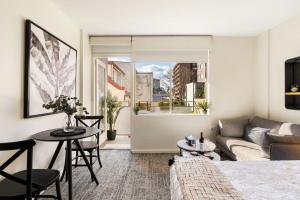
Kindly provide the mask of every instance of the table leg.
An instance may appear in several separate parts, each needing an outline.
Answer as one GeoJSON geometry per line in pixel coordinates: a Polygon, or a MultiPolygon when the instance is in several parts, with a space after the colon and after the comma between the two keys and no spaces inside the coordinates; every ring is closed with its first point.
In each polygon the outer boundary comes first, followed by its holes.
{"type": "Polygon", "coordinates": [[[48,169],[52,169],[53,166],[55,161],[56,161],[58,155],[64,142],[65,141],[60,141],[57,146],[57,147],[55,151],[48,167],[48,169]]]}
{"type": "Polygon", "coordinates": [[[66,165],[67,165],[66,170],[67,174],[66,172],[68,179],[68,188],[69,200],[72,200],[72,159],[71,140],[68,140],[67,143],[67,160],[66,165]]]}
{"type": "Polygon", "coordinates": [[[77,139],[73,141],[75,142],[75,143],[85,162],[85,163],[87,166],[90,172],[92,177],[94,178],[92,179],[96,182],[97,186],[99,183],[96,176],[95,175],[89,162],[80,144],[77,139]]]}

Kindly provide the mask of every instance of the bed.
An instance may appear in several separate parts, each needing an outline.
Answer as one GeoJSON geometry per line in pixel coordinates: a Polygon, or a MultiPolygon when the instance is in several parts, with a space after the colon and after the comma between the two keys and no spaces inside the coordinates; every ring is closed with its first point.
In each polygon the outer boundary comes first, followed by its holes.
{"type": "MultiPolygon", "coordinates": [[[[231,161],[207,161],[212,163],[227,179],[230,184],[240,194],[240,198],[227,198],[230,199],[260,200],[296,200],[300,199],[300,161],[239,161],[235,162],[231,161]]],[[[212,198],[186,197],[189,195],[184,195],[186,191],[191,189],[191,186],[186,186],[183,181],[179,178],[181,175],[176,168],[179,168],[177,164],[178,162],[185,163],[187,158],[180,158],[182,159],[175,158],[175,164],[170,169],[170,183],[171,199],[174,200],[207,199],[219,199],[217,198],[212,198]]],[[[185,169],[189,173],[185,176],[191,177],[196,177],[200,175],[195,169],[185,169]]],[[[201,185],[201,177],[195,185],[201,185]]],[[[182,168],[189,168],[187,164],[182,168]]],[[[194,164],[189,166],[196,166],[194,164]]],[[[194,182],[194,178],[192,178],[194,182]]]]}

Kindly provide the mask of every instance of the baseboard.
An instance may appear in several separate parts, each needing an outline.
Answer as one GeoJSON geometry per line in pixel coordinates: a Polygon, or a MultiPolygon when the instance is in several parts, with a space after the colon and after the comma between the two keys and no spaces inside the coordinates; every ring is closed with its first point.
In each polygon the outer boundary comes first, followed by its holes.
{"type": "Polygon", "coordinates": [[[179,149],[131,149],[131,152],[134,153],[179,153],[179,149]]]}

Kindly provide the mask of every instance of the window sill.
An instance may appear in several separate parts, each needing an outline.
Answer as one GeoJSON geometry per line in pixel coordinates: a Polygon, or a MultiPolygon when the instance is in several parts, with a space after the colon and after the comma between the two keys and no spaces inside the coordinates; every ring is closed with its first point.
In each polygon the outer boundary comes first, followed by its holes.
{"type": "Polygon", "coordinates": [[[185,113],[141,113],[137,115],[134,115],[138,117],[141,116],[141,117],[148,116],[195,116],[208,117],[211,115],[209,114],[201,114],[185,113]]]}

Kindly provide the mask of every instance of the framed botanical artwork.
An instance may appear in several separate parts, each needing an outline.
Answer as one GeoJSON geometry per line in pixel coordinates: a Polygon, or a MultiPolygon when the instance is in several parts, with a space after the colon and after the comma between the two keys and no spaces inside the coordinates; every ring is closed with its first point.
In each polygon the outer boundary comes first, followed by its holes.
{"type": "Polygon", "coordinates": [[[26,20],[25,31],[25,79],[24,104],[24,117],[27,118],[53,114],[53,112],[50,112],[42,107],[43,104],[47,103],[57,96],[64,95],[74,97],[76,96],[76,78],[77,56],[77,50],[72,47],[36,24],[29,20],[26,20]]]}

